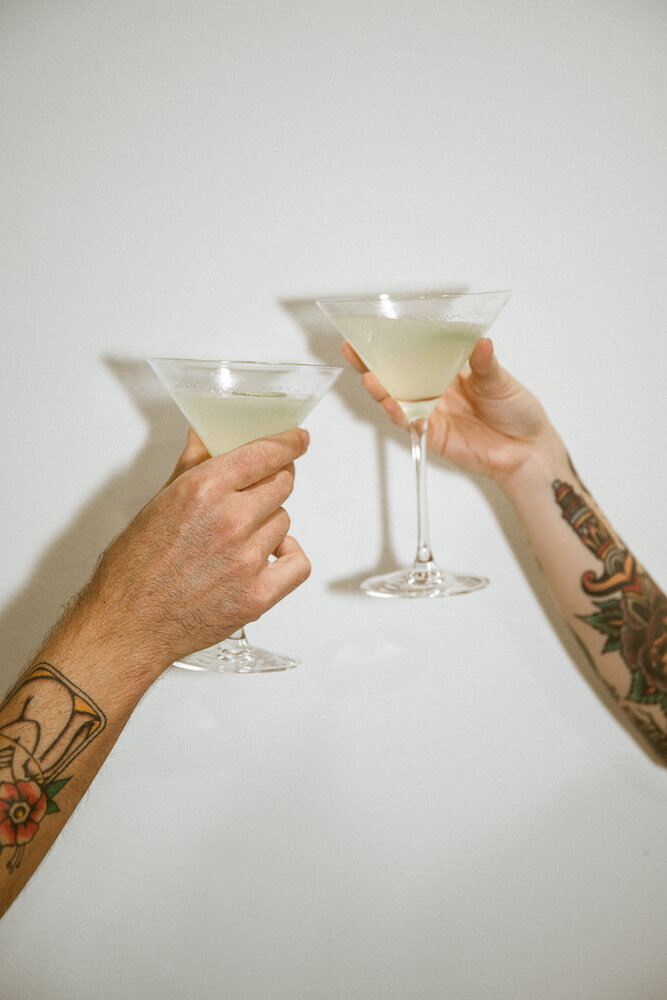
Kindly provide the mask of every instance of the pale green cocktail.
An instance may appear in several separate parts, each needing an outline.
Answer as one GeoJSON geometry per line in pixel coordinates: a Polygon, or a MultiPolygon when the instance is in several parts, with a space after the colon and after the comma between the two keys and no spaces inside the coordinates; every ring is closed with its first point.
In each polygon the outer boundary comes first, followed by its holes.
{"type": "Polygon", "coordinates": [[[409,568],[368,578],[360,588],[371,596],[390,598],[443,597],[477,590],[489,583],[485,577],[451,573],[438,566],[432,555],[429,533],[426,493],[426,452],[428,419],[439,399],[470,357],[477,342],[491,326],[509,297],[508,291],[483,293],[442,292],[419,295],[387,294],[318,300],[318,305],[333,322],[389,394],[397,400],[409,421],[417,479],[418,541],[415,560],[409,568]]]}
{"type": "Polygon", "coordinates": [[[292,396],[285,392],[248,392],[238,391],[226,392],[213,389],[207,392],[174,390],[172,396],[211,454],[216,455],[230,451],[253,440],[300,426],[319,399],[315,396],[292,396]]]}
{"type": "Polygon", "coordinates": [[[340,315],[335,318],[336,325],[385,388],[400,404],[409,419],[428,417],[438,399],[469,358],[477,341],[484,335],[486,327],[470,322],[431,320],[422,318],[354,315],[340,315]]]}
{"type": "MultiPolygon", "coordinates": [[[[299,426],[339,375],[341,368],[306,364],[214,361],[171,358],[151,358],[149,362],[211,454],[218,455],[229,452],[249,442],[299,426]]],[[[251,673],[290,669],[298,660],[249,645],[242,629],[217,645],[181,658],[176,665],[191,669],[251,673]]]]}

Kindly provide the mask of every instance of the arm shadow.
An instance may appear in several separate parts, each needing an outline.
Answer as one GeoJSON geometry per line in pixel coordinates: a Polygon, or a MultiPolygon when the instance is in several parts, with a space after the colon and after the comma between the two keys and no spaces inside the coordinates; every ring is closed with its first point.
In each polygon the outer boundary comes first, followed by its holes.
{"type": "MultiPolygon", "coordinates": [[[[373,425],[375,436],[375,448],[380,499],[380,549],[375,567],[327,583],[328,589],[334,592],[358,593],[360,583],[369,576],[390,572],[399,568],[390,531],[389,516],[389,498],[387,468],[387,455],[389,440],[402,441],[403,433],[386,420],[386,416],[363,391],[359,391],[358,378],[346,377],[353,370],[349,368],[336,382],[330,391],[337,394],[349,411],[359,420],[373,425]]],[[[319,363],[331,365],[347,365],[341,353],[343,340],[340,334],[316,304],[315,299],[283,299],[278,303],[292,318],[305,334],[310,351],[319,363]]]]}
{"type": "Polygon", "coordinates": [[[27,579],[0,612],[0,642],[4,660],[0,669],[0,691],[6,691],[20,670],[28,665],[69,602],[89,579],[101,553],[154,494],[168,477],[185,440],[185,422],[143,359],[107,356],[102,361],[121,384],[146,421],[148,428],[147,438],[137,454],[124,468],[112,475],[106,483],[80,507],[69,524],[47,548],[31,570],[27,579]]]}

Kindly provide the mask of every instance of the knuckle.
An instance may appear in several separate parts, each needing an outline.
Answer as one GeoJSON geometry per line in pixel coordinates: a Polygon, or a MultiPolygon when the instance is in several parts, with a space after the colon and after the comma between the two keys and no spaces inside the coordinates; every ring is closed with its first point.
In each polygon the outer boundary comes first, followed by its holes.
{"type": "Polygon", "coordinates": [[[246,547],[244,553],[244,560],[246,567],[250,567],[255,572],[259,572],[266,563],[267,559],[266,549],[257,538],[253,538],[246,547]]]}
{"type": "Polygon", "coordinates": [[[283,463],[281,457],[282,453],[278,443],[265,438],[261,438],[244,445],[231,454],[228,459],[235,471],[250,480],[255,480],[259,478],[264,478],[267,474],[267,470],[278,470],[283,463]]]}
{"type": "Polygon", "coordinates": [[[285,508],[281,507],[278,512],[278,516],[283,535],[283,536],[287,534],[291,525],[291,519],[288,513],[285,508]]]}
{"type": "Polygon", "coordinates": [[[247,536],[250,529],[248,515],[245,509],[241,507],[232,506],[226,511],[225,515],[220,524],[220,529],[223,540],[235,544],[241,543],[247,536]]]}
{"type": "Polygon", "coordinates": [[[211,509],[218,495],[218,487],[209,474],[193,470],[191,475],[177,480],[184,492],[187,502],[195,509],[211,509]]]}
{"type": "Polygon", "coordinates": [[[280,472],[280,481],[285,499],[290,496],[294,489],[295,475],[294,463],[289,463],[291,464],[280,472]]]}
{"type": "Polygon", "coordinates": [[[257,463],[266,464],[279,464],[282,454],[282,450],[278,442],[265,438],[261,438],[256,441],[253,446],[254,454],[254,459],[257,463]]]}
{"type": "Polygon", "coordinates": [[[301,559],[298,564],[298,574],[299,584],[303,583],[310,577],[312,568],[310,561],[304,552],[301,559]]]}

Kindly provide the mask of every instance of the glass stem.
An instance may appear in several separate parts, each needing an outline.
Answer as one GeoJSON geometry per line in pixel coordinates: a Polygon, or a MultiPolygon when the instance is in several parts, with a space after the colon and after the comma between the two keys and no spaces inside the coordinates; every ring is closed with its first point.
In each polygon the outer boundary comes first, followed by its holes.
{"type": "Polygon", "coordinates": [[[241,662],[250,658],[250,648],[245,635],[244,629],[241,628],[220,643],[217,648],[217,655],[219,660],[229,662],[241,662]]]}
{"type": "Polygon", "coordinates": [[[427,457],[426,459],[428,423],[428,418],[417,418],[410,421],[410,428],[412,443],[412,451],[415,463],[417,491],[418,525],[418,543],[415,561],[415,568],[422,568],[433,561],[429,531],[426,474],[427,457]]]}

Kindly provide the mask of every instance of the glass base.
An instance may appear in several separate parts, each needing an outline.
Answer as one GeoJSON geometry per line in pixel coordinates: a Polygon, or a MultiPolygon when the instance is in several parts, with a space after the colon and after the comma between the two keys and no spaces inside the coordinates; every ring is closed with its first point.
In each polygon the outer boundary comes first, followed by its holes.
{"type": "Polygon", "coordinates": [[[430,562],[423,567],[415,566],[385,575],[374,576],[364,581],[359,588],[371,597],[396,598],[433,598],[453,596],[468,593],[484,588],[489,582],[488,578],[448,573],[430,562]]]}
{"type": "Polygon", "coordinates": [[[222,643],[187,656],[175,662],[174,665],[185,669],[216,672],[251,673],[263,673],[288,670],[298,665],[300,661],[294,658],[283,656],[251,645],[246,642],[229,639],[222,643]]]}

